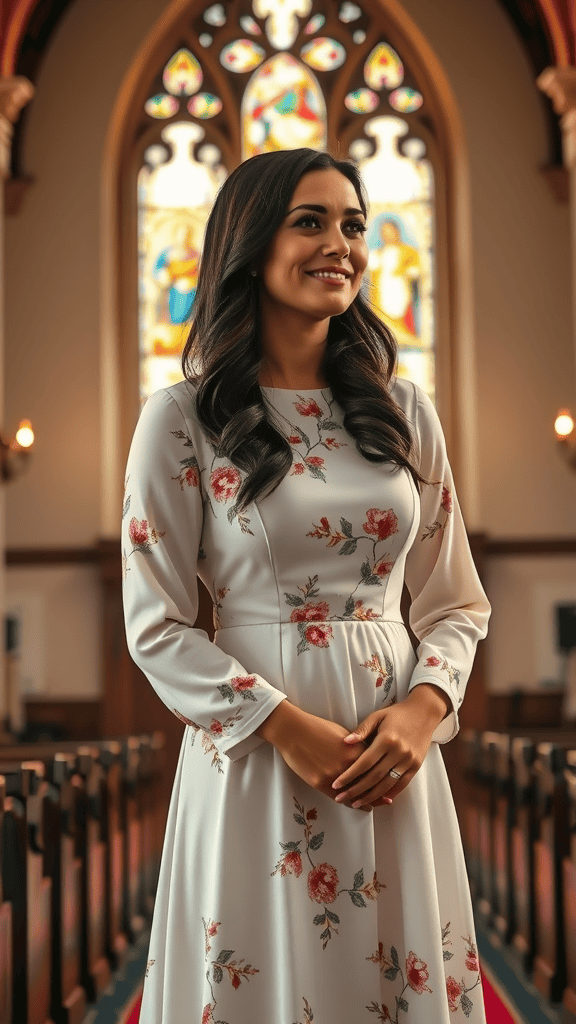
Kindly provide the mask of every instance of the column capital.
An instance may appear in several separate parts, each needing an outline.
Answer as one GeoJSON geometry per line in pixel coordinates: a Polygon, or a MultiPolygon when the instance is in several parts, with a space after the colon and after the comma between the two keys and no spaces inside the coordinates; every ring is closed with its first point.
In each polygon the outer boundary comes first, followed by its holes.
{"type": "Polygon", "coordinates": [[[0,178],[8,178],[10,172],[11,148],[13,129],[12,125],[16,122],[22,108],[32,97],[34,93],[34,87],[30,81],[23,76],[10,76],[8,77],[0,77],[0,178]]]}
{"type": "Polygon", "coordinates": [[[551,99],[555,112],[560,115],[560,126],[562,131],[564,166],[570,169],[576,169],[576,67],[571,65],[564,67],[547,67],[536,79],[537,86],[551,99]]]}
{"type": "Polygon", "coordinates": [[[565,67],[549,66],[536,78],[536,84],[552,101],[555,112],[560,115],[564,115],[567,111],[576,109],[576,66],[569,65],[565,67]]]}

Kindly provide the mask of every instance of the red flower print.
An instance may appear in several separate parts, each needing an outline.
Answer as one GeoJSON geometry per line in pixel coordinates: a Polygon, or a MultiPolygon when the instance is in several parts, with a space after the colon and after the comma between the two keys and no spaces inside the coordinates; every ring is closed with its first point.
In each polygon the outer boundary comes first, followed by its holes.
{"type": "Polygon", "coordinates": [[[256,683],[256,678],[253,674],[253,676],[235,677],[231,680],[231,684],[234,691],[238,693],[252,689],[256,683]]]}
{"type": "Polygon", "coordinates": [[[233,972],[232,971],[231,979],[231,983],[234,989],[238,989],[240,986],[241,980],[239,975],[233,972]]]}
{"type": "Polygon", "coordinates": [[[214,1024],[214,1021],[212,1012],[216,1004],[209,1004],[204,1007],[202,1015],[202,1024],[214,1024]]]}
{"type": "Polygon", "coordinates": [[[211,922],[208,928],[208,934],[210,937],[214,937],[217,933],[218,928],[220,924],[220,922],[211,922]]]}
{"type": "Polygon", "coordinates": [[[379,618],[378,612],[369,608],[364,608],[363,600],[356,600],[354,603],[354,607],[353,618],[360,620],[374,620],[379,618]]]}
{"type": "Polygon", "coordinates": [[[148,542],[148,521],[144,519],[140,521],[134,516],[129,523],[129,536],[134,546],[142,545],[148,542]]]}
{"type": "Polygon", "coordinates": [[[291,475],[302,475],[305,471],[305,467],[303,463],[295,463],[292,468],[291,475]]]}
{"type": "Polygon", "coordinates": [[[309,873],[307,882],[309,895],[311,899],[319,903],[330,903],[334,902],[337,896],[337,891],[339,883],[338,875],[335,868],[327,863],[323,863],[311,869],[309,873]]]}
{"type": "Polygon", "coordinates": [[[363,525],[363,529],[367,534],[377,536],[379,540],[385,539],[398,531],[398,522],[397,517],[392,509],[386,510],[380,510],[376,508],[368,509],[366,514],[367,520],[363,525]]]}
{"type": "Polygon", "coordinates": [[[324,621],[328,618],[329,610],[329,605],[325,602],[318,602],[317,604],[307,603],[302,606],[295,608],[291,614],[290,619],[291,622],[315,621],[324,621]]]}
{"type": "Polygon", "coordinates": [[[383,557],[374,565],[373,572],[376,575],[382,577],[390,574],[394,565],[394,561],[383,557]]]}
{"type": "Polygon", "coordinates": [[[480,969],[477,951],[473,945],[469,945],[466,951],[465,964],[467,969],[473,972],[478,972],[480,969]]]}
{"type": "Polygon", "coordinates": [[[425,665],[431,667],[438,667],[441,663],[441,659],[435,656],[431,656],[426,660],[425,665]]]}
{"type": "Polygon", "coordinates": [[[326,448],[330,450],[337,449],[343,446],[347,446],[346,444],[341,442],[337,442],[335,438],[331,437],[323,439],[322,443],[326,448]]]}
{"type": "Polygon", "coordinates": [[[219,735],[223,733],[223,728],[222,723],[218,720],[214,718],[210,724],[210,732],[214,735],[219,735]]]}
{"type": "Polygon", "coordinates": [[[306,416],[322,417],[323,413],[322,411],[314,400],[303,401],[294,403],[295,408],[301,415],[306,416]]]}
{"type": "Polygon", "coordinates": [[[427,965],[412,952],[410,952],[406,961],[407,981],[411,988],[416,992],[420,994],[425,991],[433,991],[425,984],[429,977],[427,965]]]}
{"type": "Polygon", "coordinates": [[[280,869],[281,875],[294,874],[297,878],[302,874],[302,861],[301,854],[297,851],[289,851],[283,858],[283,862],[280,869]]]}
{"type": "Polygon", "coordinates": [[[190,466],[184,471],[183,476],[183,480],[187,485],[196,487],[199,486],[200,476],[199,478],[198,466],[190,466]]]}
{"type": "Polygon", "coordinates": [[[307,465],[312,466],[320,467],[324,466],[324,459],[320,457],[316,456],[311,456],[307,458],[306,457],[305,461],[307,465]]]}
{"type": "Polygon", "coordinates": [[[447,487],[443,486],[442,493],[442,497],[441,504],[443,509],[448,513],[452,513],[452,495],[447,487]]]}
{"type": "Polygon", "coordinates": [[[451,976],[446,977],[446,984],[447,994],[450,1010],[454,1012],[458,1009],[458,1004],[462,991],[461,985],[451,976]]]}
{"type": "Polygon", "coordinates": [[[330,639],[333,637],[333,631],[331,626],[325,625],[310,625],[305,629],[304,634],[307,642],[315,646],[323,648],[328,648],[330,639]]]}
{"type": "Polygon", "coordinates": [[[317,819],[317,809],[315,808],[311,808],[306,814],[306,820],[308,821],[317,819]]]}
{"type": "Polygon", "coordinates": [[[293,445],[300,444],[301,440],[300,436],[296,435],[291,435],[288,439],[289,444],[293,445]]]}
{"type": "Polygon", "coordinates": [[[210,478],[210,483],[215,499],[219,502],[225,502],[234,498],[239,490],[241,482],[241,477],[239,472],[235,468],[231,467],[221,467],[212,471],[210,478]]]}
{"type": "Polygon", "coordinates": [[[314,530],[307,533],[307,536],[314,537],[321,539],[328,539],[327,547],[333,547],[340,543],[341,541],[346,539],[345,534],[336,530],[333,534],[327,517],[320,517],[320,527],[314,524],[314,530]]]}

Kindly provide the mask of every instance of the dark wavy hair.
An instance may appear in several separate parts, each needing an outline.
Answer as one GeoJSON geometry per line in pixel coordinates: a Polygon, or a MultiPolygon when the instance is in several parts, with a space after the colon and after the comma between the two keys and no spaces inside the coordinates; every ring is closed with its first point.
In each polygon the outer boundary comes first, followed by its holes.
{"type": "MultiPolygon", "coordinates": [[[[238,166],[222,184],[207,222],[191,328],[182,357],[183,374],[196,388],[197,416],[207,436],[232,463],[245,473],[236,506],[240,509],[272,492],[291,468],[293,455],[287,440],[272,423],[258,380],[262,365],[258,285],[250,270],[260,259],[284,217],[297,184],[304,173],[335,168],[353,183],[362,212],[367,213],[368,201],[358,169],[352,162],[337,160],[328,153],[302,148],[256,155],[238,166]]],[[[347,311],[330,319],[323,366],[324,377],[344,415],[344,427],[355,440],[358,451],[370,462],[391,462],[409,470],[417,488],[425,481],[413,462],[413,437],[406,415],[392,397],[388,385],[396,367],[398,346],[393,335],[359,292],[347,311]]]]}

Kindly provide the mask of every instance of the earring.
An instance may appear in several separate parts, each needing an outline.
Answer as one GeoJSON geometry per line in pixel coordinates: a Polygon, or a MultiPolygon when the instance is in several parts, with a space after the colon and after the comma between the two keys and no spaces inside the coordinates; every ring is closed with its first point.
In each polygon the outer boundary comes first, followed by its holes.
{"type": "Polygon", "coordinates": [[[250,272],[251,276],[256,277],[258,276],[256,270],[251,270],[250,272]]]}

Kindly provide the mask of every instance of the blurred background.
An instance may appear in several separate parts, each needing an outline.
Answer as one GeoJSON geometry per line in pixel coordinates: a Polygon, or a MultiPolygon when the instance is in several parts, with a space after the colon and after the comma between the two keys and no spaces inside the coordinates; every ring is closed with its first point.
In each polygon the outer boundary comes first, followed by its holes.
{"type": "MultiPolygon", "coordinates": [[[[0,215],[0,442],[3,485],[0,489],[0,603],[4,610],[6,655],[0,664],[0,716],[6,752],[18,744],[83,743],[164,733],[163,764],[156,793],[160,832],[183,727],[164,707],[126,652],[121,603],[120,521],[126,456],[141,405],[154,390],[181,380],[180,355],[193,309],[204,226],[217,189],[238,163],[256,153],[307,146],[358,162],[371,200],[367,293],[400,342],[398,373],[420,383],[435,403],[445,430],[458,493],[476,562],[493,608],[489,637],[481,644],[460,716],[463,735],[520,735],[568,749],[576,733],[576,384],[576,15],[573,0],[234,0],[220,4],[180,0],[3,0],[0,10],[0,169],[4,198],[0,215]]],[[[478,825],[465,779],[466,747],[461,737],[443,749],[463,831],[478,825]]],[[[204,591],[199,623],[211,632],[212,601],[204,591]]],[[[547,995],[561,1001],[568,967],[547,995]]]]}

